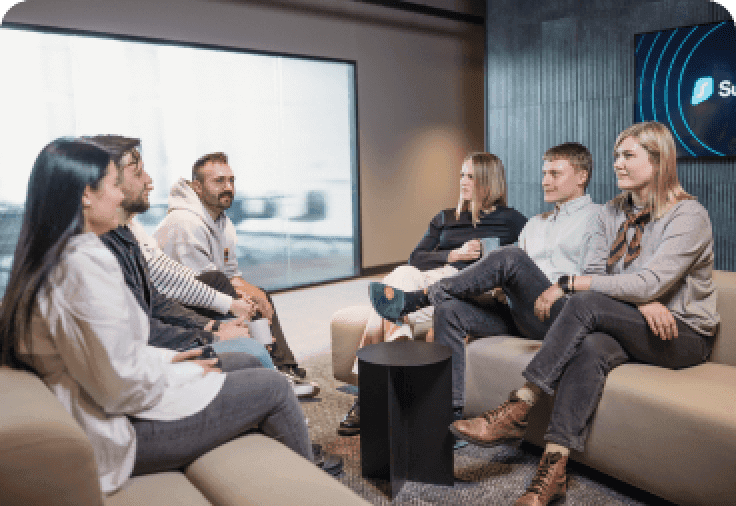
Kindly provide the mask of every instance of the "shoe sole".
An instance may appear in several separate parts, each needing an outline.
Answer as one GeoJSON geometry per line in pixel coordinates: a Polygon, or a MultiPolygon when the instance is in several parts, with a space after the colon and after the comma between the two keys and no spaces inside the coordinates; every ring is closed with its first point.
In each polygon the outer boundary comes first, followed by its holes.
{"type": "Polygon", "coordinates": [[[520,444],[523,438],[520,437],[516,438],[506,438],[490,441],[481,440],[465,434],[457,430],[454,425],[450,425],[449,430],[458,440],[462,440],[484,448],[492,448],[501,445],[516,445],[520,444]]]}
{"type": "Polygon", "coordinates": [[[341,436],[351,436],[358,435],[360,432],[360,428],[338,428],[337,430],[337,434],[341,436]]]}
{"type": "Polygon", "coordinates": [[[313,398],[317,396],[319,394],[320,390],[319,386],[315,385],[314,385],[312,390],[309,394],[305,394],[297,395],[298,400],[299,399],[304,399],[313,398]]]}

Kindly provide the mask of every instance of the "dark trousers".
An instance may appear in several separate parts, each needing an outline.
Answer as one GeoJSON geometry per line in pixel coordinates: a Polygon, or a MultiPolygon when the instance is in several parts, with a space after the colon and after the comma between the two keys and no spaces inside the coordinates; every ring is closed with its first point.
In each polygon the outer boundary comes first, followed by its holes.
{"type": "Polygon", "coordinates": [[[551,286],[550,281],[524,251],[515,246],[507,246],[497,250],[451,277],[445,278],[431,285],[428,290],[429,299],[435,307],[434,319],[435,341],[451,348],[453,355],[453,405],[461,408],[464,404],[465,368],[465,338],[505,335],[519,335],[531,339],[542,340],[551,323],[564,305],[565,298],[561,298],[553,305],[550,318],[543,322],[539,321],[533,311],[535,301],[542,292],[551,286]],[[501,287],[508,298],[508,306],[487,297],[478,297],[496,287],[501,287]]]}
{"type": "Polygon", "coordinates": [[[313,460],[312,450],[304,414],[288,380],[275,370],[262,368],[256,358],[243,353],[221,353],[222,371],[228,373],[222,389],[207,407],[196,414],[174,421],[146,420],[134,417],[130,418],[136,434],[137,447],[133,475],[138,475],[184,468],[200,456],[218,446],[240,435],[252,430],[258,430],[278,441],[309,460],[313,460]]]}
{"type": "Polygon", "coordinates": [[[712,339],[699,334],[677,319],[678,338],[665,341],[654,335],[642,314],[636,306],[613,299],[603,294],[590,291],[571,295],[547,333],[541,347],[524,371],[523,376],[550,395],[555,395],[553,409],[545,439],[569,448],[582,451],[589,431],[590,422],[600,399],[607,374],[614,368],[627,361],[636,361],[674,369],[687,367],[706,361],[712,347],[712,339]]]}
{"type": "MultiPolygon", "coordinates": [[[[273,301],[269,293],[259,287],[266,295],[268,301],[274,309],[271,326],[271,332],[276,342],[269,347],[269,352],[276,368],[289,367],[295,367],[298,365],[290,348],[287,343],[274,306],[273,301]]],[[[232,297],[237,298],[237,293],[227,277],[221,271],[209,271],[204,272],[197,276],[197,279],[215,289],[232,297]]],[[[194,307],[189,307],[193,310],[211,319],[223,319],[223,315],[212,310],[194,307]]],[[[260,314],[256,314],[256,318],[261,318],[260,314]]]]}

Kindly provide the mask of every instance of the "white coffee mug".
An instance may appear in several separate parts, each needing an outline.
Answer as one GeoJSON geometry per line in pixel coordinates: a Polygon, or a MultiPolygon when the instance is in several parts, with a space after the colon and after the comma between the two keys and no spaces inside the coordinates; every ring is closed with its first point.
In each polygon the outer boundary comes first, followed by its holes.
{"type": "Polygon", "coordinates": [[[247,322],[247,325],[249,330],[250,336],[265,346],[272,344],[273,341],[268,321],[266,318],[261,318],[253,321],[247,322]]]}
{"type": "Polygon", "coordinates": [[[486,257],[490,252],[495,250],[500,247],[500,241],[498,237],[490,237],[486,238],[480,238],[481,248],[481,258],[486,257]]]}

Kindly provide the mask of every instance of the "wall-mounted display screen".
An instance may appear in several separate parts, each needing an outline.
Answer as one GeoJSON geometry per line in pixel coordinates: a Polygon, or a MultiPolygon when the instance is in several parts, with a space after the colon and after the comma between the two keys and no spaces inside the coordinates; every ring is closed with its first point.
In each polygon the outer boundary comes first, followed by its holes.
{"type": "Polygon", "coordinates": [[[736,29],[733,22],[728,21],[640,34],[635,35],[636,94],[635,99],[635,122],[656,120],[669,126],[676,139],[679,157],[711,157],[736,156],[736,29]]]}
{"type": "Polygon", "coordinates": [[[152,233],[166,213],[169,190],[180,178],[190,179],[192,163],[205,153],[225,151],[236,177],[235,199],[228,212],[238,232],[238,260],[246,281],[272,290],[356,275],[359,263],[355,74],[355,62],[252,52],[238,49],[14,25],[0,27],[0,47],[13,49],[0,52],[0,86],[2,157],[0,176],[0,297],[4,291],[20,226],[28,178],[35,157],[49,141],[62,136],[118,134],[141,139],[144,164],[154,183],[150,210],[138,219],[152,233]]]}

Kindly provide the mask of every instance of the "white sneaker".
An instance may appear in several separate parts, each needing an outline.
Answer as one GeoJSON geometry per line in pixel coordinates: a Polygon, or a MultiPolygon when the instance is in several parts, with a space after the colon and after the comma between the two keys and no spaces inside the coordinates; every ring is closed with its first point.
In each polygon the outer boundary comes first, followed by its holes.
{"type": "Polygon", "coordinates": [[[387,338],[386,337],[386,342],[391,342],[404,337],[409,340],[413,340],[413,336],[411,328],[408,324],[403,324],[398,328],[387,338]]]}
{"type": "Polygon", "coordinates": [[[320,391],[318,384],[314,382],[310,382],[302,380],[296,380],[291,377],[287,374],[284,374],[287,378],[291,384],[293,390],[298,399],[308,398],[312,398],[316,396],[320,391]]]}

